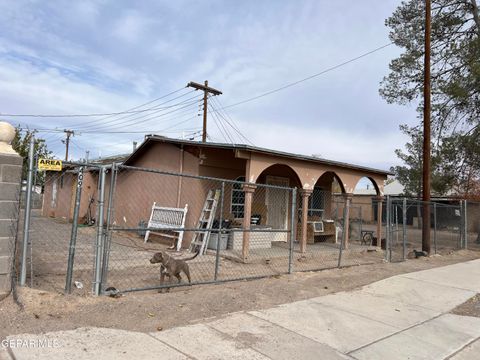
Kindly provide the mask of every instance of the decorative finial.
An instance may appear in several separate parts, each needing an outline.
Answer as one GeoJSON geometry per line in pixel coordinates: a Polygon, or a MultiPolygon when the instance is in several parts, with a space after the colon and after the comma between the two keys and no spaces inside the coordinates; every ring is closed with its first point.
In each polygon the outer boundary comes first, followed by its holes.
{"type": "Polygon", "coordinates": [[[13,148],[12,149],[11,143],[14,138],[15,134],[15,128],[9,123],[4,121],[0,121],[0,153],[5,154],[16,154],[18,155],[13,148]]]}

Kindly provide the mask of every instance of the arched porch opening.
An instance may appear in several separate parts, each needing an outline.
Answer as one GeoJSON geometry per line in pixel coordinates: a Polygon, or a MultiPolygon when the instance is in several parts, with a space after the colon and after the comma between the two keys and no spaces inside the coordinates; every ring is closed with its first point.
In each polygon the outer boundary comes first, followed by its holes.
{"type": "Polygon", "coordinates": [[[354,189],[350,208],[350,219],[364,223],[370,224],[376,221],[378,212],[377,208],[378,204],[377,200],[381,193],[378,185],[374,179],[369,177],[362,177],[357,182],[354,189]]]}
{"type": "Polygon", "coordinates": [[[301,196],[301,203],[300,208],[301,218],[300,231],[299,235],[300,239],[300,252],[305,253],[307,244],[313,244],[317,241],[328,242],[337,242],[336,218],[337,220],[339,216],[332,211],[337,208],[332,205],[336,194],[340,196],[346,192],[342,181],[336,173],[330,171],[322,174],[317,180],[313,189],[303,189],[301,196]]]}
{"type": "MultiPolygon", "coordinates": [[[[291,218],[292,192],[290,189],[294,187],[301,188],[301,181],[295,170],[288,166],[283,164],[276,164],[264,169],[257,178],[256,184],[259,184],[254,192],[252,200],[252,217],[261,217],[260,224],[273,229],[286,230],[290,228],[291,218]]],[[[286,240],[286,236],[283,235],[278,237],[286,240]]]]}
{"type": "Polygon", "coordinates": [[[250,247],[251,248],[271,247],[276,243],[286,243],[289,238],[289,230],[292,229],[292,203],[296,201],[293,197],[292,187],[301,188],[301,181],[295,170],[288,166],[283,164],[274,164],[264,169],[256,179],[254,184],[248,183],[243,186],[244,198],[244,210],[243,227],[245,231],[243,233],[242,256],[244,260],[248,257],[250,247]],[[258,231],[247,231],[251,229],[255,229],[258,231]],[[263,233],[262,230],[268,230],[263,233]]]}

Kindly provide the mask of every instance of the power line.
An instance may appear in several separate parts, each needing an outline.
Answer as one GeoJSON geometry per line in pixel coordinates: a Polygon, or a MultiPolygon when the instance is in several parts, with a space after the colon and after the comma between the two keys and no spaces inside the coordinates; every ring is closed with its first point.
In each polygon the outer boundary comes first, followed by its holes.
{"type": "Polygon", "coordinates": [[[185,89],[186,88],[182,88],[172,92],[150,101],[146,103],[127,110],[126,111],[109,113],[101,113],[79,114],[10,114],[0,113],[0,116],[19,117],[44,117],[57,118],[80,117],[91,117],[108,116],[112,116],[125,114],[143,112],[148,110],[131,111],[137,108],[150,104],[185,89]]]}
{"type": "Polygon", "coordinates": [[[222,108],[222,110],[236,106],[259,99],[283,90],[294,86],[329,72],[344,66],[348,64],[358,60],[371,54],[379,51],[393,44],[392,42],[382,46],[365,53],[336,65],[326,69],[322,71],[299,80],[285,85],[250,98],[245,99],[236,103],[230,104],[222,108]]]}
{"type": "Polygon", "coordinates": [[[231,117],[222,107],[221,101],[217,99],[213,99],[218,103],[219,107],[219,109],[214,108],[218,115],[224,119],[229,126],[233,128],[233,129],[240,137],[240,138],[244,140],[253,146],[255,145],[238,129],[238,128],[235,124],[234,120],[231,117]]]}
{"type": "Polygon", "coordinates": [[[220,133],[224,139],[226,143],[228,142],[232,144],[234,143],[234,142],[230,136],[230,135],[226,130],[221,122],[219,122],[216,115],[210,110],[211,106],[209,103],[209,107],[208,111],[212,117],[220,133]],[[228,140],[227,138],[228,136],[228,140]]]}
{"type": "MultiPolygon", "coordinates": [[[[195,105],[199,104],[201,100],[195,100],[189,102],[183,106],[179,107],[176,109],[151,117],[145,119],[134,123],[128,123],[134,119],[132,119],[117,124],[113,126],[112,125],[108,126],[88,127],[84,129],[78,128],[73,129],[78,136],[84,133],[92,134],[91,137],[97,134],[116,133],[138,133],[147,132],[150,130],[128,131],[114,130],[110,131],[107,129],[119,129],[132,126],[137,125],[159,119],[164,116],[176,113],[175,115],[179,115],[190,114],[192,109],[195,105]],[[126,125],[118,127],[122,124],[128,124],[126,125]],[[179,113],[177,113],[181,110],[186,110],[179,113]]],[[[52,129],[40,128],[35,131],[52,134],[49,136],[59,133],[63,133],[65,130],[57,129],[52,129]]],[[[164,122],[180,118],[182,116],[173,116],[161,120],[160,123],[166,123],[164,122]]],[[[21,127],[22,130],[29,129],[25,127],[21,127]]]]}
{"type": "Polygon", "coordinates": [[[180,102],[163,108],[158,108],[161,106],[185,96],[192,93],[194,91],[189,91],[189,92],[173,98],[169,100],[156,105],[148,109],[152,111],[152,113],[147,114],[131,119],[135,114],[130,114],[120,117],[104,122],[101,121],[106,120],[108,117],[77,125],[78,129],[85,128],[91,128],[96,126],[100,121],[102,125],[110,124],[114,124],[121,120],[131,118],[128,120],[134,120],[143,118],[173,107],[177,106],[198,97],[198,95],[185,100],[180,102]],[[95,122],[96,125],[87,125],[95,122]]]}
{"type": "MultiPolygon", "coordinates": [[[[201,96],[197,95],[177,104],[170,106],[170,108],[176,107],[173,110],[156,115],[152,116],[153,113],[142,116],[132,119],[127,119],[123,121],[118,121],[121,119],[117,119],[103,123],[97,125],[97,126],[82,127],[76,128],[81,132],[85,132],[85,130],[98,130],[110,128],[117,128],[121,125],[125,125],[123,127],[136,125],[158,119],[159,118],[186,108],[191,108],[200,102],[199,97],[201,96]],[[144,120],[137,121],[141,119],[144,120]]],[[[154,112],[156,113],[165,110],[161,110],[154,112]]]]}

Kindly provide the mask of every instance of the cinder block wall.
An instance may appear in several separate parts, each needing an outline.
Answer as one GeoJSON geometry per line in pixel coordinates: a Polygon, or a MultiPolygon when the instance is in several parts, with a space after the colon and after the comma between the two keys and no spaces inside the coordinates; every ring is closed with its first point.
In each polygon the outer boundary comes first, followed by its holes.
{"type": "Polygon", "coordinates": [[[16,224],[18,213],[18,209],[22,168],[22,158],[14,154],[0,154],[0,299],[9,294],[11,287],[11,273],[13,258],[16,224]]]}

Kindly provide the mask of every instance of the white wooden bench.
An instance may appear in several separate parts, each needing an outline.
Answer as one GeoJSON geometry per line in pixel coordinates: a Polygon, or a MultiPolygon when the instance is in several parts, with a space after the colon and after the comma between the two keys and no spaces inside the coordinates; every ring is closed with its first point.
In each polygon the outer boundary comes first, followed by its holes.
{"type": "MultiPolygon", "coordinates": [[[[179,208],[161,207],[156,205],[154,201],[152,208],[151,215],[147,227],[150,229],[155,229],[168,231],[173,228],[177,230],[172,230],[170,231],[177,233],[177,235],[173,235],[161,232],[161,235],[167,237],[178,238],[176,249],[178,251],[180,250],[183,238],[184,230],[178,230],[185,227],[185,221],[188,209],[188,204],[186,204],[184,208],[179,208]]],[[[147,230],[145,235],[144,242],[147,242],[150,234],[152,230],[147,230]]]]}

